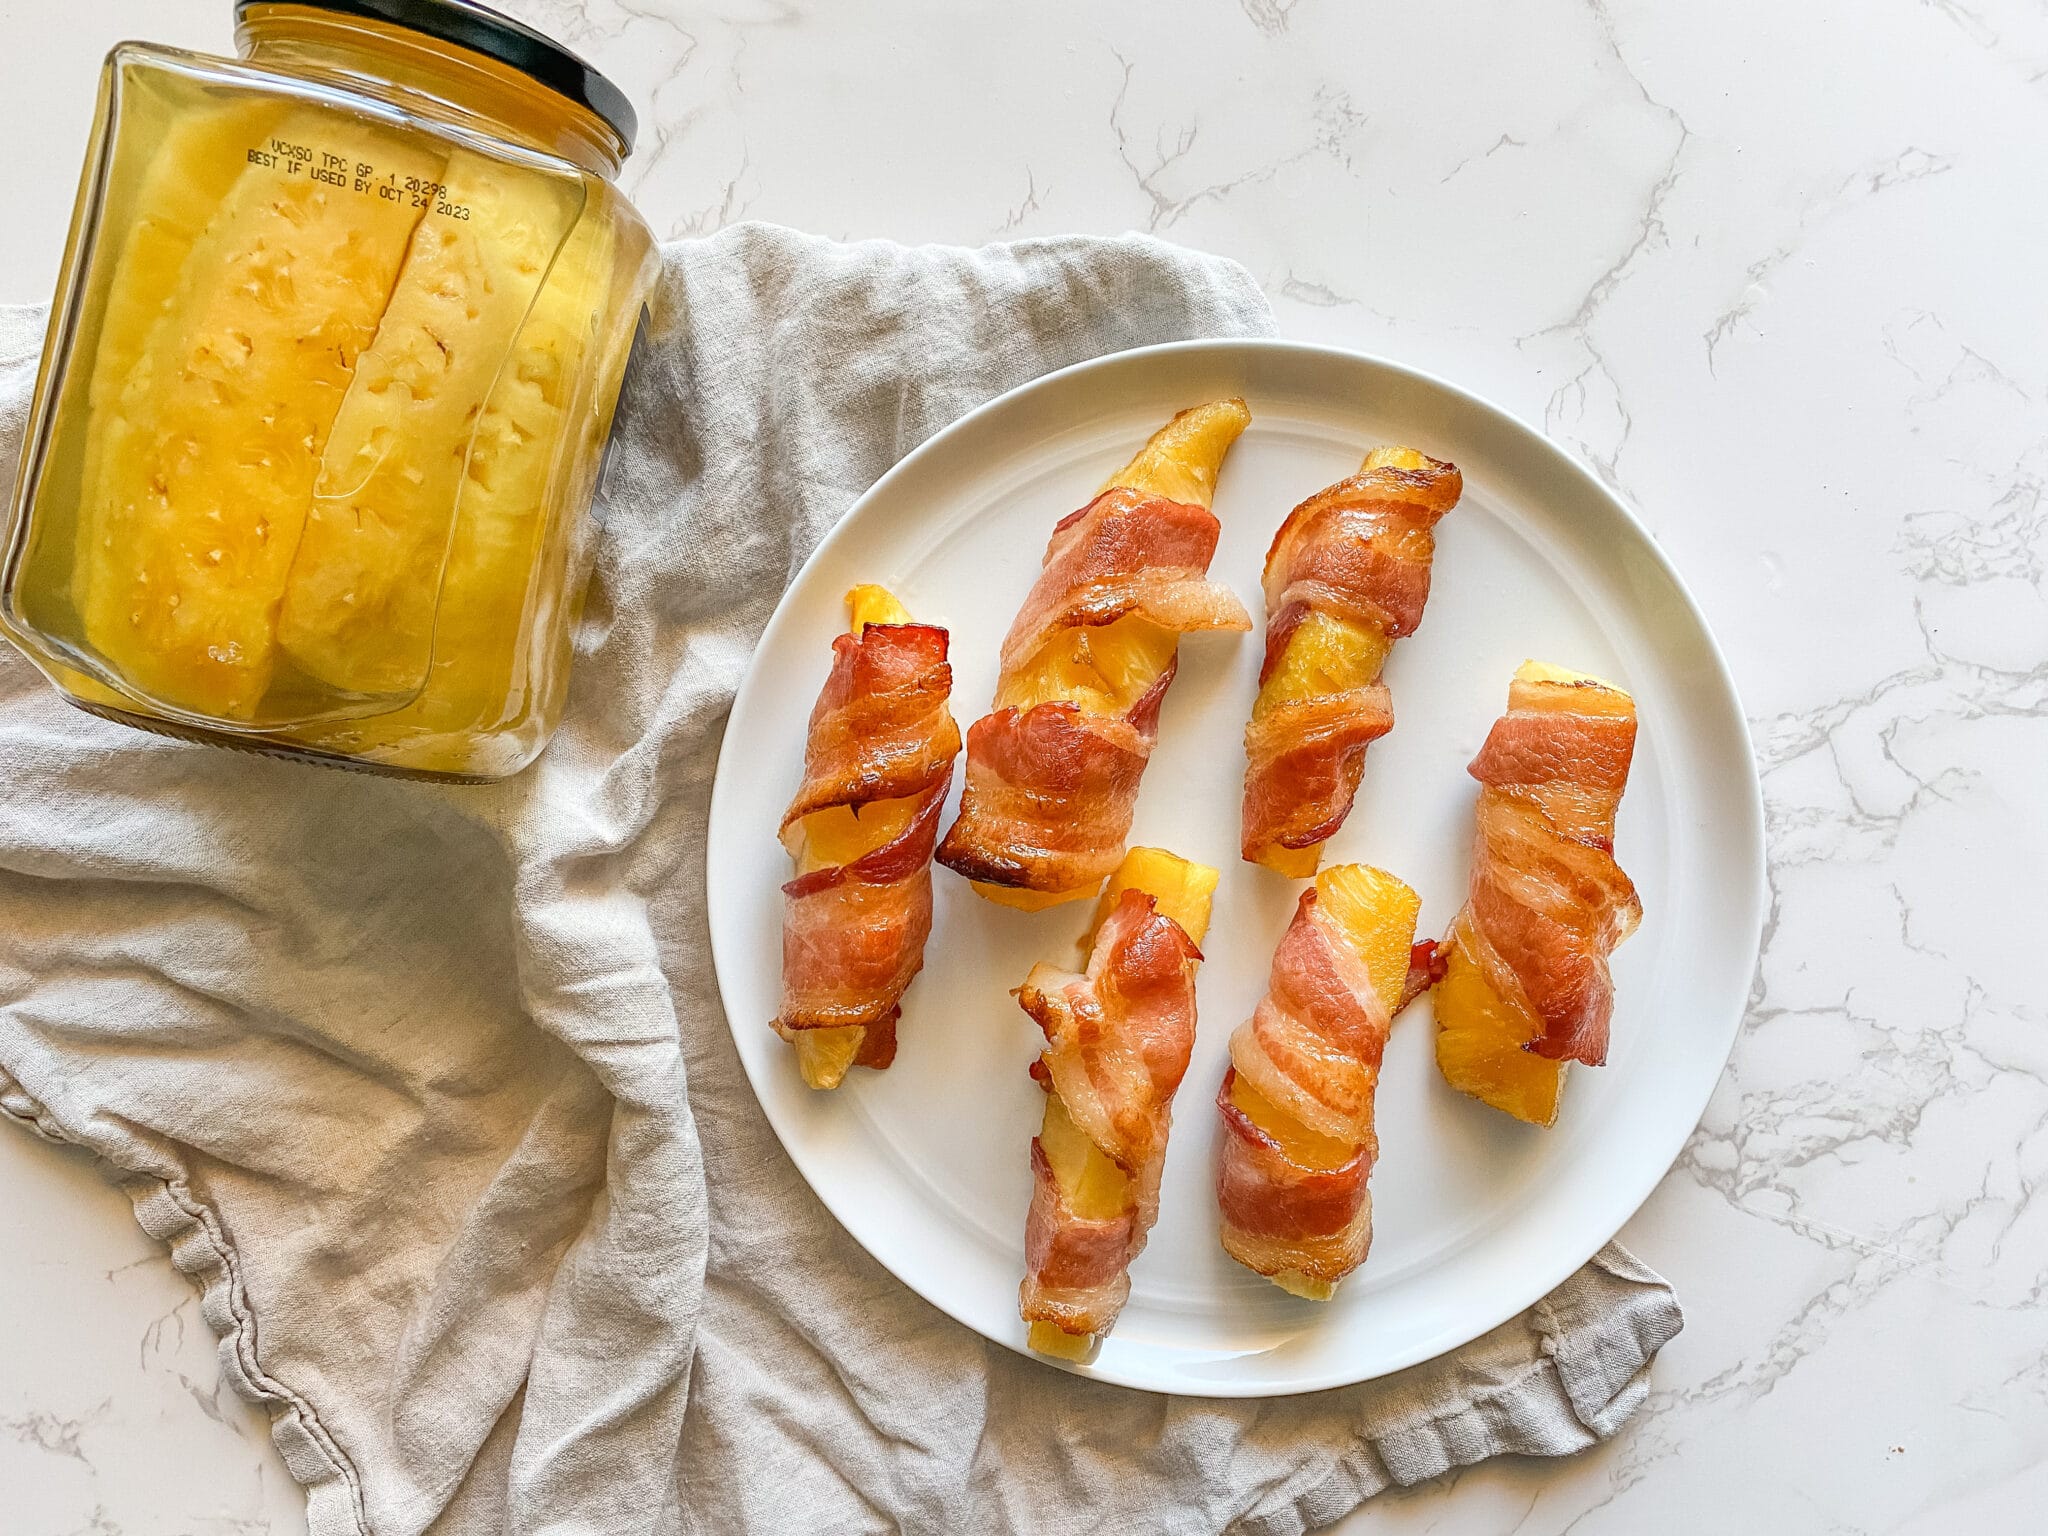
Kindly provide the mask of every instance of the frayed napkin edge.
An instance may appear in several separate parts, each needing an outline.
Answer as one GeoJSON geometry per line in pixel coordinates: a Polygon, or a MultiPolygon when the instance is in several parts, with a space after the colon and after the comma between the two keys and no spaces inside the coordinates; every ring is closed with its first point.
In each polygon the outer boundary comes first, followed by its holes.
{"type": "Polygon", "coordinates": [[[1663,1348],[1683,1330],[1684,1316],[1673,1286],[1612,1239],[1569,1278],[1503,1327],[1521,1324],[1539,1339],[1539,1353],[1508,1382],[1472,1394],[1466,1401],[1397,1422],[1360,1441],[1325,1474],[1306,1488],[1281,1494],[1284,1503],[1245,1514],[1226,1528],[1225,1536],[1305,1536],[1345,1518],[1394,1485],[1411,1487],[1502,1456],[1562,1459],[1611,1440],[1637,1415],[1647,1397],[1650,1371],[1663,1348]],[[1570,1322],[1557,1314],[1578,1309],[1578,1300],[1567,1295],[1588,1271],[1596,1271],[1625,1293],[1606,1310],[1614,1321],[1627,1320],[1624,1351],[1599,1359],[1570,1339],[1570,1322]],[[1554,1400],[1555,1418],[1574,1421],[1583,1433],[1546,1443],[1527,1436],[1551,1415],[1516,1413],[1506,1427],[1477,1423],[1498,1404],[1524,1400],[1535,1378],[1554,1400]],[[1386,1452],[1398,1446],[1402,1452],[1391,1462],[1386,1452]]]}
{"type": "Polygon", "coordinates": [[[239,1258],[213,1209],[193,1195],[185,1182],[145,1170],[126,1168],[80,1145],[15,1077],[0,1068],[0,1113],[47,1141],[86,1152],[99,1175],[128,1198],[142,1232],[165,1247],[174,1266],[200,1289],[202,1315],[216,1337],[221,1371],[234,1392],[268,1413],[272,1438],[289,1473],[305,1492],[309,1536],[365,1536],[369,1529],[356,1470],[303,1395],[270,1375],[258,1361],[256,1321],[241,1283],[239,1258]]]}

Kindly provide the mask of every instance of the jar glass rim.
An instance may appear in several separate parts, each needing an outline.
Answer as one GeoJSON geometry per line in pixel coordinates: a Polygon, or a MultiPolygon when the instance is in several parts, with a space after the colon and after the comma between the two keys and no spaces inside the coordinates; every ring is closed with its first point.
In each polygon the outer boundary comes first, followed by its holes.
{"type": "Polygon", "coordinates": [[[475,52],[522,73],[558,95],[596,114],[619,136],[624,151],[629,154],[637,131],[637,115],[625,91],[578,55],[541,32],[474,0],[235,0],[234,15],[239,22],[248,11],[283,4],[384,22],[475,52]]]}

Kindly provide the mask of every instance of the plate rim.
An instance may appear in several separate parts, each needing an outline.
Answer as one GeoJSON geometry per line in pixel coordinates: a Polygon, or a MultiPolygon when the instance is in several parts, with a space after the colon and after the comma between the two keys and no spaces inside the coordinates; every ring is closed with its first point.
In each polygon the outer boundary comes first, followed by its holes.
{"type": "Polygon", "coordinates": [[[1597,1256],[1641,1209],[1677,1162],[1725,1074],[1747,1014],[1746,1001],[1725,1024],[1719,1067],[1682,1120],[1674,1115],[1667,1149],[1642,1160],[1613,1227],[1594,1248],[1563,1265],[1532,1269],[1522,1285],[1502,1288],[1516,1303],[1452,1342],[1435,1344],[1361,1375],[1348,1370],[1296,1382],[1208,1380],[1181,1384],[1134,1380],[1095,1364],[1083,1366],[1038,1355],[1018,1337],[1001,1337],[988,1332],[866,1243],[832,1197],[810,1177],[797,1150],[763,1097],[739,1042],[710,871],[726,864],[718,858],[721,803],[738,768],[729,727],[762,675],[763,642],[789,609],[791,594],[845,536],[864,510],[952,440],[1022,398],[1063,387],[1076,377],[1176,354],[1259,354],[1360,363],[1452,397],[1492,420],[1598,498],[1622,523],[1683,603],[1685,616],[1701,641],[1747,771],[1738,790],[1746,828],[1720,828],[1723,838],[1746,830],[1741,846],[1752,877],[1747,883],[1748,913],[1737,915],[1738,931],[1748,933],[1748,967],[1753,986],[1770,905],[1767,826],[1754,740],[1729,661],[1692,590],[1646,523],[1584,460],[1506,407],[1432,372],[1362,349],[1276,337],[1193,338],[1138,346],[1086,358],[1027,380],[971,408],[907,452],[849,505],[790,577],[759,635],[723,721],[706,822],[705,875],[706,928],[720,1005],[750,1092],[800,1179],[851,1241],[910,1291],[974,1334],[1048,1368],[1130,1390],[1174,1396],[1244,1399],[1294,1396],[1366,1383],[1448,1355],[1528,1310],[1597,1256]]]}

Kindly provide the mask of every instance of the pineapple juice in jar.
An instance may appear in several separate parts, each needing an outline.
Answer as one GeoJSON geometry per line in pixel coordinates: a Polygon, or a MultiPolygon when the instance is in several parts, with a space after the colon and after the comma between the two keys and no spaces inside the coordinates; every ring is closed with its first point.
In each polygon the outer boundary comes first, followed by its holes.
{"type": "Polygon", "coordinates": [[[567,682],[570,628],[590,566],[589,508],[638,312],[654,273],[652,237],[611,182],[631,141],[633,114],[617,89],[549,40],[467,0],[246,1],[237,7],[241,60],[226,61],[128,43],[110,55],[8,530],[0,622],[67,696],[96,712],[198,739],[381,770],[460,778],[501,778],[531,761],[559,721],[567,682]]]}

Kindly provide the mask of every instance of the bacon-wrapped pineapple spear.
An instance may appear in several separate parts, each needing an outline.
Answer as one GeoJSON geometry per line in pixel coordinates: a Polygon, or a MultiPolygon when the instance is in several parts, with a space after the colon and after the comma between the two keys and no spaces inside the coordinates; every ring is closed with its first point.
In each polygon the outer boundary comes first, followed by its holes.
{"type": "Polygon", "coordinates": [[[882,587],[863,585],[847,593],[851,628],[834,640],[834,665],[810,718],[804,780],[786,814],[779,834],[797,869],[784,888],[782,1004],[774,1028],[795,1047],[804,1081],[815,1089],[837,1088],[853,1064],[885,1069],[893,1060],[902,997],[921,965],[932,916],[930,860],[961,737],[948,709],[951,680],[946,629],[914,623],[898,601],[882,587]]]}
{"type": "Polygon", "coordinates": [[[1630,771],[1636,731],[1635,702],[1625,690],[1591,676],[1531,660],[1516,673],[1506,713],[1495,724],[1469,771],[1481,783],[1467,902],[1437,950],[1437,1060],[1451,1086],[1532,1124],[1549,1126],[1556,1117],[1566,1063],[1600,1064],[1605,1060],[1614,997],[1608,957],[1641,921],[1637,892],[1613,857],[1614,820],[1630,771]]]}
{"type": "Polygon", "coordinates": [[[1179,412],[1088,504],[1056,525],[1036,582],[1004,641],[994,710],[969,728],[967,779],[961,810],[938,853],[939,861],[970,879],[981,896],[1030,911],[1093,895],[1121,857],[1133,817],[1139,783],[1156,739],[1160,704],[1173,677],[1181,634],[1199,630],[1250,630],[1250,618],[1231,591],[1206,577],[1221,527],[1210,509],[1223,458],[1251,418],[1243,400],[1229,399],[1179,412]]]}
{"type": "Polygon", "coordinates": [[[1274,956],[1267,995],[1230,1040],[1231,1062],[1216,1101],[1223,1132],[1217,1179],[1223,1246],[1232,1257],[1295,1295],[1321,1300],[1364,1261],[1372,1237],[1368,1181],[1378,1153],[1375,1106],[1380,1064],[1393,1019],[1410,985],[1411,950],[1420,897],[1384,870],[1353,863],[1325,869],[1302,898],[1274,956]]]}
{"type": "Polygon", "coordinates": [[[1171,1121],[1171,1101],[1188,1066],[1195,1030],[1195,974],[1219,872],[1159,849],[1132,849],[1111,878],[1082,947],[1087,963],[1083,974],[1040,963],[1017,991],[1019,1002],[1043,1030],[1047,1044],[1031,1071],[1046,1096],[1042,1128],[1030,1147],[1034,1189],[1026,1226],[1027,1274],[1019,1294],[1031,1348],[1060,1358],[1085,1360],[1113,1324],[1130,1292],[1128,1270],[1157,1216],[1159,1183],[1171,1121]]]}
{"type": "Polygon", "coordinates": [[[1456,467],[1402,447],[1379,447],[1367,454],[1358,474],[1325,489],[1296,507],[1275,536],[1264,569],[1268,643],[1258,696],[1245,739],[1247,762],[1242,818],[1243,857],[1297,879],[1315,874],[1323,844],[1347,819],[1359,785],[1367,747],[1393,726],[1390,694],[1379,678],[1394,641],[1417,628],[1427,599],[1434,551],[1433,526],[1462,496],[1462,478],[1456,467]]]}

